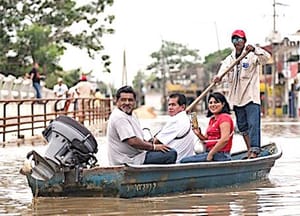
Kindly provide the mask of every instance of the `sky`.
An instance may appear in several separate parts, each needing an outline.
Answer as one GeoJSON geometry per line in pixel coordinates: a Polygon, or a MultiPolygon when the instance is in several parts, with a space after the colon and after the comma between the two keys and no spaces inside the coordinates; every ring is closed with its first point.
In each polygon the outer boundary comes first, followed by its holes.
{"type": "MultiPolygon", "coordinates": [[[[115,0],[114,4],[111,8],[107,8],[107,12],[114,14],[116,18],[113,25],[116,33],[104,39],[105,52],[111,56],[112,63],[111,67],[112,73],[109,74],[101,72],[101,62],[89,60],[86,54],[75,49],[69,49],[63,57],[61,62],[65,70],[80,67],[84,71],[88,71],[92,70],[97,79],[112,84],[117,88],[121,87],[123,64],[123,51],[126,50],[126,62],[128,81],[130,85],[134,76],[139,70],[143,71],[147,66],[153,62],[150,56],[151,53],[159,50],[162,40],[170,41],[186,45],[191,49],[198,49],[202,60],[207,55],[220,49],[224,49],[228,47],[232,47],[231,40],[231,33],[236,29],[243,29],[247,34],[247,43],[265,45],[269,43],[265,40],[273,30],[274,21],[273,0],[172,0],[115,0]]],[[[300,5],[300,0],[276,0],[276,8],[275,27],[282,37],[290,35],[300,30],[300,15],[299,11],[300,5]]]]}

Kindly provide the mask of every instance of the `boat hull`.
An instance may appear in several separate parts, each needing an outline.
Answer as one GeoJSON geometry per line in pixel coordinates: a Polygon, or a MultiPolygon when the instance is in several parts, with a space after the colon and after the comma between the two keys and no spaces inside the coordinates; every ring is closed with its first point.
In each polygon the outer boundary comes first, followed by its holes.
{"type": "Polygon", "coordinates": [[[118,197],[125,198],[159,196],[167,194],[176,193],[237,185],[254,181],[267,179],[270,171],[277,159],[281,157],[282,152],[276,144],[270,144],[265,147],[265,151],[269,152],[268,156],[263,156],[253,159],[242,160],[241,158],[245,156],[247,152],[240,152],[232,155],[234,160],[225,162],[208,162],[181,164],[163,165],[126,165],[110,167],[97,167],[90,169],[84,169],[80,171],[80,179],[76,178],[75,170],[70,170],[66,172],[60,172],[55,174],[51,179],[44,181],[33,178],[29,173],[26,176],[30,187],[34,196],[53,197],[118,197]]]}

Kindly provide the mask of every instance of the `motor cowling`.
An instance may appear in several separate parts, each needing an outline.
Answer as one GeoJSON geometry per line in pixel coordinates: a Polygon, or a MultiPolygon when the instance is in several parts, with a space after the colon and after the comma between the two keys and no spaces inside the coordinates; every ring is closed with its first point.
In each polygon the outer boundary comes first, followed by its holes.
{"type": "Polygon", "coordinates": [[[98,150],[97,142],[91,132],[85,127],[74,119],[70,117],[62,115],[51,121],[50,123],[42,133],[44,137],[48,142],[48,146],[43,157],[34,151],[28,153],[27,158],[33,160],[33,165],[31,175],[35,178],[41,180],[47,180],[53,177],[58,172],[65,172],[74,168],[76,175],[76,182],[79,178],[79,170],[82,168],[90,168],[95,166],[97,162],[95,155],[98,150]]]}
{"type": "Polygon", "coordinates": [[[45,153],[45,158],[50,160],[59,166],[72,168],[76,166],[82,167],[93,166],[97,161],[94,155],[98,152],[97,146],[97,142],[94,137],[88,129],[78,122],[72,118],[67,116],[62,115],[53,120],[48,126],[42,133],[44,137],[48,142],[48,147],[45,153]]]}

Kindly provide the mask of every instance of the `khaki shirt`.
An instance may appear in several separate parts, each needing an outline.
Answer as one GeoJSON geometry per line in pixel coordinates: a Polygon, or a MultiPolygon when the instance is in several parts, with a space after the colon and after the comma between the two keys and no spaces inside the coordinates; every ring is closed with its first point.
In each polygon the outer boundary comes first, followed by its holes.
{"type": "MultiPolygon", "coordinates": [[[[261,48],[255,46],[255,52],[251,52],[243,59],[230,71],[224,77],[222,81],[228,82],[229,86],[229,90],[228,99],[231,106],[243,106],[251,102],[258,104],[260,104],[260,80],[259,73],[260,75],[259,65],[266,64],[271,55],[268,52],[261,48]]],[[[235,55],[235,49],[230,55],[226,57],[221,66],[218,72],[218,76],[224,73],[225,70],[236,60],[235,55]]]]}

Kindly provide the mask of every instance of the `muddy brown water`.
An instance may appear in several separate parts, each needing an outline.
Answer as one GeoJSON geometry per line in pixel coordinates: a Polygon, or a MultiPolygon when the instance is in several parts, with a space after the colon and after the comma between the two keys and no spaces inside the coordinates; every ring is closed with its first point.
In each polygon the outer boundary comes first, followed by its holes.
{"type": "MultiPolygon", "coordinates": [[[[16,146],[7,146],[0,150],[0,215],[143,215],[239,215],[300,215],[300,152],[299,148],[300,140],[300,122],[296,121],[275,121],[269,120],[262,123],[262,128],[264,140],[274,141],[280,144],[283,151],[282,157],[278,160],[272,169],[269,176],[269,180],[256,182],[236,187],[213,189],[205,191],[198,191],[182,194],[174,194],[161,197],[127,199],[111,198],[43,198],[33,199],[30,189],[27,184],[25,176],[18,173],[22,166],[27,153],[33,149],[41,153],[45,150],[46,146],[42,145],[34,146],[29,145],[20,147],[16,146]]],[[[105,148],[105,139],[99,138],[99,148],[105,148]]],[[[100,164],[105,164],[106,159],[104,155],[99,161],[100,164]]],[[[156,122],[151,126],[160,127],[160,122],[156,122]]]]}

